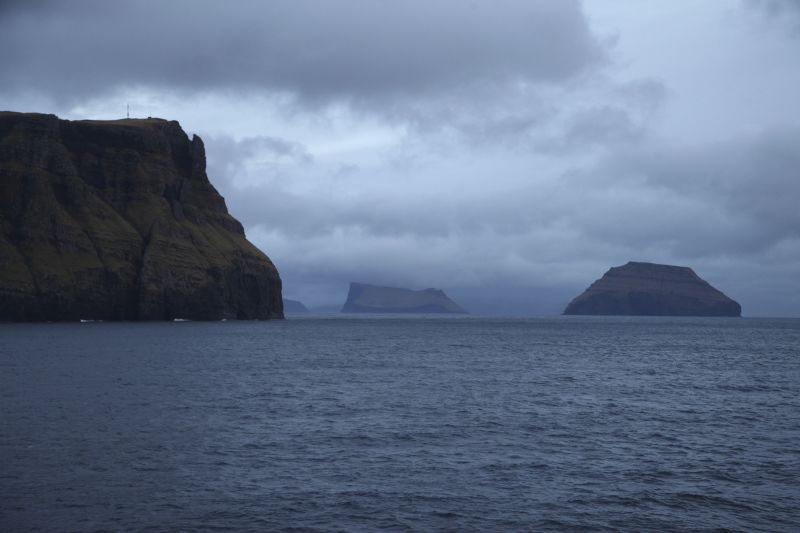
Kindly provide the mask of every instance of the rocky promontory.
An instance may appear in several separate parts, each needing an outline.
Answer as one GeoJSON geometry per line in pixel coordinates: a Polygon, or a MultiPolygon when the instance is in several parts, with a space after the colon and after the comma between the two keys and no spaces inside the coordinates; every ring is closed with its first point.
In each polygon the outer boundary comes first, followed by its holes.
{"type": "Polygon", "coordinates": [[[309,313],[309,309],[300,301],[284,298],[283,301],[283,308],[285,314],[305,314],[309,313]]]}
{"type": "Polygon", "coordinates": [[[130,119],[111,121],[66,121],[52,115],[0,112],[0,320],[156,320],[180,318],[193,319],[261,319],[282,317],[281,278],[269,258],[246,240],[242,225],[228,213],[225,202],[207,178],[204,144],[198,136],[188,137],[177,122],[158,119],[130,119]]]}
{"type": "Polygon", "coordinates": [[[401,288],[376,286],[367,284],[351,282],[347,300],[341,310],[342,313],[447,313],[466,314],[467,312],[447,296],[443,291],[431,288],[422,290],[413,290],[401,288]]]}
{"type": "Polygon", "coordinates": [[[625,265],[612,268],[580,295],[570,302],[565,311],[564,315],[628,315],[681,316],[741,316],[740,305],[699,277],[691,268],[687,267],[638,262],[630,262],[625,265]]]}

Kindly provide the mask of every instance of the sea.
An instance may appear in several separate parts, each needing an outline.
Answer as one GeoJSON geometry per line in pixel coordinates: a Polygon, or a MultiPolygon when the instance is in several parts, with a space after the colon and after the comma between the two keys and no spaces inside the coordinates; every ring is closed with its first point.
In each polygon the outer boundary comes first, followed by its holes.
{"type": "Polygon", "coordinates": [[[0,324],[0,531],[785,531],[800,532],[800,319],[607,317],[498,318],[418,316],[331,316],[265,321],[117,323],[0,324]]]}

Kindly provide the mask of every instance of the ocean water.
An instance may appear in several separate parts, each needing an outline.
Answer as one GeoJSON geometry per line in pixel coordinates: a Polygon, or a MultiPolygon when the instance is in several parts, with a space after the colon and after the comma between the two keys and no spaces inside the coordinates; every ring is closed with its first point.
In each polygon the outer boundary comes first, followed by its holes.
{"type": "Polygon", "coordinates": [[[800,531],[800,320],[554,317],[538,319],[310,317],[268,322],[181,323],[0,324],[0,531],[184,530],[335,531],[592,531],[695,530],[800,531]]]}

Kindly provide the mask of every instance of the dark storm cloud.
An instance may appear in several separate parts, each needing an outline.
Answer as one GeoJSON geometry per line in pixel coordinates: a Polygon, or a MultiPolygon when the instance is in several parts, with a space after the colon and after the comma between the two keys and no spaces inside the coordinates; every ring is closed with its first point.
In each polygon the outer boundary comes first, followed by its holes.
{"type": "Polygon", "coordinates": [[[17,1],[1,13],[0,25],[0,65],[5,73],[0,84],[0,92],[37,91],[67,100],[78,100],[124,86],[138,85],[195,90],[239,88],[287,92],[305,101],[340,99],[359,100],[447,91],[464,84],[546,82],[566,79],[603,59],[603,47],[592,37],[578,1],[500,0],[489,2],[464,2],[460,0],[381,2],[370,0],[343,0],[335,2],[316,0],[215,2],[181,0],[159,3],[141,1],[119,2],[85,0],[68,2],[33,3],[26,10],[17,1]]]}

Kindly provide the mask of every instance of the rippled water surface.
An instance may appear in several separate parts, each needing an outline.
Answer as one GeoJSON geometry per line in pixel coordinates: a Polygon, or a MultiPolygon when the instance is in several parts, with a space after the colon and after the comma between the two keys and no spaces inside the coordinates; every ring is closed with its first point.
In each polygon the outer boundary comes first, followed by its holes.
{"type": "Polygon", "coordinates": [[[592,318],[560,317],[544,319],[412,318],[306,318],[272,322],[0,325],[0,530],[207,530],[212,529],[293,530],[687,530],[800,531],[800,320],[592,318]]]}

